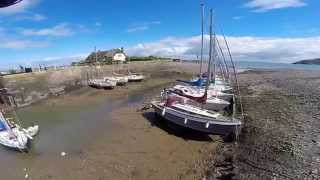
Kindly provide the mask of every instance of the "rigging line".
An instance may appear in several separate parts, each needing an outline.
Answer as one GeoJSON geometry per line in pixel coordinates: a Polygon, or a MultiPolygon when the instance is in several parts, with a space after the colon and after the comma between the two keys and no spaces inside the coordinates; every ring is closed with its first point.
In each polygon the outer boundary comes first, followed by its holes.
{"type": "Polygon", "coordinates": [[[9,97],[10,106],[12,107],[13,113],[13,114],[18,122],[21,128],[22,126],[22,124],[19,117],[18,116],[15,110],[12,96],[9,97]]]}
{"type": "Polygon", "coordinates": [[[224,65],[222,59],[221,61],[222,57],[221,52],[218,51],[217,54],[220,66],[221,66],[220,68],[221,70],[221,74],[222,72],[225,77],[224,78],[224,81],[227,76],[227,71],[224,65]]]}
{"type": "Polygon", "coordinates": [[[229,83],[228,75],[227,71],[225,67],[225,64],[224,64],[222,59],[220,55],[219,57],[219,62],[222,69],[222,72],[224,76],[224,81],[229,83]]]}
{"type": "Polygon", "coordinates": [[[238,93],[239,97],[240,108],[241,112],[242,118],[244,118],[244,115],[242,102],[240,89],[238,80],[236,70],[235,63],[234,63],[230,48],[225,35],[223,32],[221,27],[219,27],[225,42],[227,48],[231,63],[232,63],[233,71],[234,71],[234,75],[236,83],[238,93]]]}
{"type": "MultiPolygon", "coordinates": [[[[13,101],[13,97],[11,96],[7,97],[9,98],[10,105],[12,108],[12,110],[16,120],[17,120],[20,127],[21,129],[22,127],[22,125],[20,120],[15,110],[13,101]]],[[[18,138],[13,132],[11,128],[9,128],[12,133],[15,137],[19,145],[21,145],[21,143],[18,138]]],[[[20,147],[16,147],[18,148],[20,152],[24,153],[24,152],[20,147]]],[[[18,128],[17,126],[16,128],[18,128]]]]}
{"type": "Polygon", "coordinates": [[[218,63],[219,63],[218,66],[219,64],[220,73],[222,77],[224,82],[225,82],[226,78],[225,77],[225,73],[222,62],[219,56],[218,59],[219,60],[218,63]]]}
{"type": "Polygon", "coordinates": [[[225,55],[224,54],[221,46],[217,37],[216,42],[217,40],[217,45],[219,49],[222,56],[223,61],[225,66],[225,69],[227,74],[227,78],[230,82],[230,74],[228,66],[225,55]]]}

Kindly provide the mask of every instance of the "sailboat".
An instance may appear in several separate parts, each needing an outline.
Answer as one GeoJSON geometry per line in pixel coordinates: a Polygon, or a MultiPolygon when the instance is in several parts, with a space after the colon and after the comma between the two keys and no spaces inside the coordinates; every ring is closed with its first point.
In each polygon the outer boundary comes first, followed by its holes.
{"type": "MultiPolygon", "coordinates": [[[[122,86],[126,85],[127,84],[129,80],[127,75],[120,74],[116,73],[114,69],[114,64],[113,67],[113,71],[112,74],[114,75],[109,78],[116,80],[117,81],[117,85],[122,86]]],[[[120,73],[120,70],[118,67],[119,71],[120,73]]]]}
{"type": "Polygon", "coordinates": [[[129,70],[128,77],[129,82],[140,82],[144,80],[145,76],[141,73],[131,73],[129,70]]]}
{"type": "Polygon", "coordinates": [[[128,74],[128,81],[131,82],[140,82],[144,80],[145,78],[145,76],[141,73],[132,73],[130,70],[130,58],[127,60],[129,61],[128,64],[128,70],[127,68],[128,74]]]}
{"type": "Polygon", "coordinates": [[[115,82],[115,84],[119,86],[123,86],[127,84],[129,80],[128,81],[128,76],[115,73],[114,71],[114,67],[113,66],[112,75],[110,76],[105,76],[104,79],[106,82],[115,82]]]}
{"type": "MultiPolygon", "coordinates": [[[[91,78],[93,79],[88,79],[88,86],[95,88],[110,89],[114,89],[117,84],[117,80],[115,79],[110,79],[102,78],[104,79],[95,78],[91,78]]],[[[96,47],[95,49],[95,59],[97,63],[98,61],[96,47]]],[[[98,74],[97,76],[99,76],[98,74]]]]}
{"type": "MultiPolygon", "coordinates": [[[[203,96],[203,95],[205,91],[205,87],[197,87],[182,85],[177,85],[169,89],[172,89],[172,91],[175,91],[182,95],[192,96],[196,97],[203,96]]],[[[234,95],[229,93],[224,93],[224,92],[212,89],[208,89],[208,98],[210,98],[215,97],[226,101],[229,102],[231,101],[234,95]]]]}
{"type": "MultiPolygon", "coordinates": [[[[233,88],[228,84],[224,82],[220,79],[219,78],[215,78],[216,80],[211,81],[209,87],[210,90],[214,90],[219,91],[226,93],[231,93],[233,90],[233,88]]],[[[176,81],[181,82],[189,86],[191,86],[199,88],[204,88],[206,86],[207,82],[207,77],[205,78],[201,77],[203,78],[193,79],[189,81],[187,80],[178,80],[176,81]]]]}
{"type": "Polygon", "coordinates": [[[0,113],[0,144],[1,144],[6,147],[17,150],[22,151],[26,151],[28,148],[28,144],[32,137],[18,127],[13,124],[9,124],[9,122],[3,115],[1,111],[0,113]]]}
{"type": "Polygon", "coordinates": [[[159,115],[167,120],[184,127],[211,134],[217,134],[226,135],[238,133],[236,132],[240,130],[242,124],[240,120],[235,119],[223,116],[219,113],[200,108],[192,105],[187,104],[175,103],[170,105],[163,102],[156,101],[152,101],[151,104],[155,111],[155,113],[159,115]]]}
{"type": "MultiPolygon", "coordinates": [[[[160,116],[169,121],[181,126],[199,131],[206,133],[226,135],[235,134],[237,135],[242,125],[241,121],[232,117],[227,117],[217,112],[208,110],[200,107],[192,105],[185,101],[186,98],[195,101],[204,105],[207,100],[209,86],[210,84],[210,77],[208,77],[204,94],[201,96],[192,96],[184,95],[181,99],[181,95],[177,95],[167,91],[164,92],[162,101],[152,101],[151,105],[155,111],[156,114],[160,116]]],[[[207,73],[210,74],[211,70],[212,52],[212,8],[210,11],[211,18],[210,19],[210,43],[209,60],[207,73]]]]}
{"type": "MultiPolygon", "coordinates": [[[[202,107],[207,109],[210,110],[219,111],[223,110],[228,106],[231,104],[231,103],[222,99],[220,99],[214,96],[210,96],[210,97],[207,95],[206,99],[202,105],[202,107]]],[[[196,98],[200,98],[202,97],[204,93],[192,91],[185,91],[175,88],[177,89],[173,88],[168,90],[173,94],[180,95],[178,96],[190,98],[190,100],[186,100],[185,102],[191,104],[193,104],[194,101],[191,99],[196,98]]]]}
{"type": "MultiPolygon", "coordinates": [[[[207,84],[207,80],[209,76],[213,76],[215,77],[211,77],[211,80],[209,85],[209,89],[214,91],[217,92],[221,92],[227,94],[229,94],[233,92],[233,88],[229,85],[231,84],[225,82],[223,77],[220,77],[215,74],[205,73],[204,74],[202,70],[203,68],[203,59],[204,39],[204,4],[201,4],[202,11],[201,36],[201,42],[200,71],[199,76],[190,80],[178,80],[176,81],[181,82],[187,85],[187,86],[191,86],[200,89],[204,89],[204,88],[207,84]]],[[[224,62],[224,66],[225,72],[227,77],[229,77],[229,70],[226,63],[224,55],[220,46],[218,40],[215,39],[216,44],[217,43],[223,57],[224,62]]],[[[220,67],[220,69],[221,73],[224,69],[220,67]]],[[[227,95],[227,99],[231,98],[229,97],[231,96],[227,95]]],[[[214,66],[214,70],[215,72],[215,68],[214,66]]]]}

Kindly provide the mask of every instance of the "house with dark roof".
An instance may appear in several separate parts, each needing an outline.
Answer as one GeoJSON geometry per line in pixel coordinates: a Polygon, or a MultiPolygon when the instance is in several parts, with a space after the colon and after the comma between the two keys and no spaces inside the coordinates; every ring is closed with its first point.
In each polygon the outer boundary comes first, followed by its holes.
{"type": "Polygon", "coordinates": [[[86,58],[85,63],[107,63],[111,64],[112,63],[123,63],[126,61],[126,57],[127,57],[125,53],[124,52],[123,48],[119,49],[113,49],[105,51],[101,51],[93,52],[86,58]]]}

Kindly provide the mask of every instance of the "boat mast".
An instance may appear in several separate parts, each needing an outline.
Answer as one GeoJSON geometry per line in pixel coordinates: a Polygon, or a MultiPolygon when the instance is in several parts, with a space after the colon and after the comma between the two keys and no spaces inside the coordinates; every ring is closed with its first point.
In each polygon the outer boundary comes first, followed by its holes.
{"type": "Polygon", "coordinates": [[[96,73],[96,77],[99,78],[99,74],[97,66],[98,62],[97,53],[96,45],[94,48],[95,56],[95,60],[96,64],[95,67],[96,73]]]}
{"type": "Polygon", "coordinates": [[[207,80],[205,92],[205,96],[207,94],[210,84],[211,79],[210,78],[211,74],[210,72],[211,68],[212,54],[212,28],[213,11],[214,10],[210,9],[210,35],[209,50],[209,60],[208,64],[207,77],[208,75],[207,80]]]}
{"type": "MultiPolygon", "coordinates": [[[[212,51],[213,55],[213,75],[214,85],[216,85],[216,73],[217,73],[216,69],[217,63],[216,58],[218,58],[216,50],[216,33],[213,33],[212,31],[213,36],[212,43],[212,47],[209,48],[212,48],[213,52],[212,51]]],[[[212,15],[212,19],[213,19],[213,13],[212,15]]],[[[214,20],[210,20],[212,21],[214,20]]],[[[213,27],[213,24],[212,25],[213,27]]]]}
{"type": "Polygon", "coordinates": [[[127,66],[128,74],[130,74],[130,56],[128,56],[128,65],[127,66]]]}
{"type": "Polygon", "coordinates": [[[201,17],[201,47],[200,62],[200,78],[202,78],[202,73],[203,57],[204,41],[204,5],[205,4],[201,3],[201,10],[202,8],[201,17]]]}
{"type": "Polygon", "coordinates": [[[97,54],[97,50],[95,45],[95,59],[96,63],[98,63],[97,54]]]}

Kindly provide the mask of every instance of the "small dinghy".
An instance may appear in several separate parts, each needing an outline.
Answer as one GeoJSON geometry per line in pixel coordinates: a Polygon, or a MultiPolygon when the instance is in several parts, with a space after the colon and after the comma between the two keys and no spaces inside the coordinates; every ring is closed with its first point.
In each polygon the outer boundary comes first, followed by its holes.
{"type": "Polygon", "coordinates": [[[127,84],[129,81],[129,77],[125,75],[114,73],[112,74],[114,74],[113,78],[117,81],[117,85],[119,86],[123,86],[127,84]]]}
{"type": "Polygon", "coordinates": [[[30,126],[29,128],[25,129],[25,131],[28,135],[32,137],[36,136],[39,132],[39,126],[37,125],[33,125],[35,126],[30,126]]]}
{"type": "Polygon", "coordinates": [[[138,82],[143,81],[145,77],[144,76],[143,74],[139,73],[129,73],[128,78],[130,83],[131,82],[138,82]]]}
{"type": "Polygon", "coordinates": [[[22,130],[20,130],[20,128],[14,125],[10,125],[1,112],[0,113],[0,144],[1,144],[6,147],[17,150],[22,151],[26,151],[28,148],[28,142],[33,138],[27,134],[22,130]]]}
{"type": "Polygon", "coordinates": [[[106,79],[91,79],[93,80],[89,80],[88,85],[95,88],[111,89],[112,89],[116,86],[117,82],[116,80],[106,79]]]}
{"type": "Polygon", "coordinates": [[[123,77],[121,76],[107,76],[109,77],[104,77],[104,79],[107,83],[107,81],[114,82],[115,82],[116,85],[121,86],[126,85],[127,81],[128,83],[128,78],[124,76],[123,77]]]}
{"type": "Polygon", "coordinates": [[[27,128],[26,129],[22,128],[17,124],[15,124],[16,127],[28,135],[29,138],[31,139],[39,133],[39,127],[38,125],[34,125],[27,128]]]}

